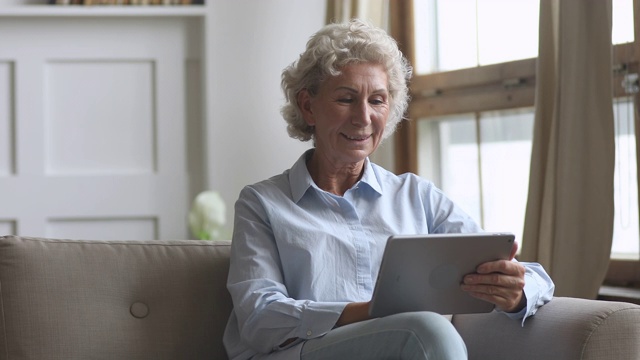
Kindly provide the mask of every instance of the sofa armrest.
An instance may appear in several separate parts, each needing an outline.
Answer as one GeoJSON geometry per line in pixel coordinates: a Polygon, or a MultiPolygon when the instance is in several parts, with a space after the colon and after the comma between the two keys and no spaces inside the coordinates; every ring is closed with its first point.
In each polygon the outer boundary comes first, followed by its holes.
{"type": "Polygon", "coordinates": [[[515,321],[499,313],[460,315],[454,316],[453,323],[465,340],[469,353],[469,359],[511,359],[516,358],[520,360],[539,359],[581,359],[585,360],[606,359],[640,359],[640,306],[631,303],[598,301],[564,297],[557,297],[541,308],[534,316],[526,320],[523,327],[520,321],[515,321]]]}

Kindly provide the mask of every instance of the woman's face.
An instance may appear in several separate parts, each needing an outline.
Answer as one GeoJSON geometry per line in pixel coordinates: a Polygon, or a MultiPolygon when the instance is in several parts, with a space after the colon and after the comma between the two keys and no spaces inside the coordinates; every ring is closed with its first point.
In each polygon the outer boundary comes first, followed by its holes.
{"type": "Polygon", "coordinates": [[[316,155],[320,155],[337,167],[353,165],[362,161],[376,149],[381,141],[390,110],[390,97],[388,89],[388,76],[382,65],[370,63],[357,63],[343,67],[339,76],[327,78],[320,86],[318,93],[312,97],[305,89],[300,93],[299,103],[307,123],[315,127],[315,135],[316,155]]]}

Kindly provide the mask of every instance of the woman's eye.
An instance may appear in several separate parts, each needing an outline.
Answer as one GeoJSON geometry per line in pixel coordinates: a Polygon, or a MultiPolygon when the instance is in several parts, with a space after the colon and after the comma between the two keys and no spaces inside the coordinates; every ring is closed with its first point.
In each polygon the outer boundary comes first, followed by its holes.
{"type": "Polygon", "coordinates": [[[342,98],[338,99],[338,102],[343,103],[352,103],[353,101],[353,99],[347,98],[342,98]]]}
{"type": "Polygon", "coordinates": [[[384,101],[381,99],[374,99],[370,100],[370,103],[374,105],[380,105],[384,104],[384,101]]]}

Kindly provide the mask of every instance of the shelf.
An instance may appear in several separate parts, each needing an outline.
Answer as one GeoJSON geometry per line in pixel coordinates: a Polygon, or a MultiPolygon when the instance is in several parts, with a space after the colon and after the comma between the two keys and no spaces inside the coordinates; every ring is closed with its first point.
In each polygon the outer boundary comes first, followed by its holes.
{"type": "Polygon", "coordinates": [[[24,6],[10,6],[4,7],[0,6],[0,17],[201,17],[205,15],[206,10],[204,5],[171,5],[137,6],[133,5],[123,6],[78,6],[71,5],[67,6],[39,5],[26,5],[24,6]]]}

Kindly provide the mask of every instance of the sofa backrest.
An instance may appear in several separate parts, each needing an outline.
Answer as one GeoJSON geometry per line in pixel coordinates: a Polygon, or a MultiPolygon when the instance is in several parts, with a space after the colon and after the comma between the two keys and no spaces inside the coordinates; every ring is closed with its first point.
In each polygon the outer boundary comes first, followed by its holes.
{"type": "Polygon", "coordinates": [[[162,241],[98,241],[62,240],[6,236],[0,238],[0,359],[227,359],[221,339],[232,305],[225,285],[229,263],[230,241],[213,242],[190,240],[162,241]]]}

